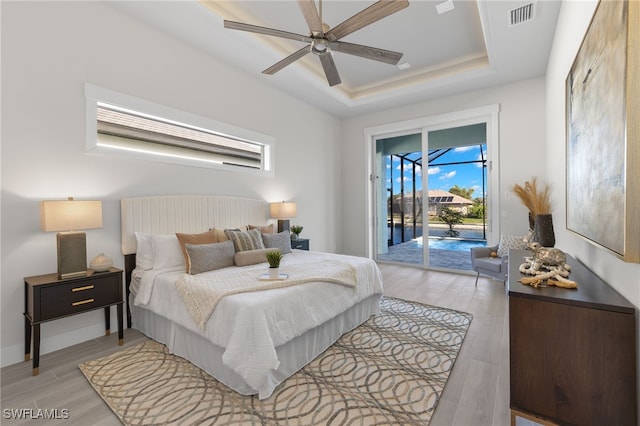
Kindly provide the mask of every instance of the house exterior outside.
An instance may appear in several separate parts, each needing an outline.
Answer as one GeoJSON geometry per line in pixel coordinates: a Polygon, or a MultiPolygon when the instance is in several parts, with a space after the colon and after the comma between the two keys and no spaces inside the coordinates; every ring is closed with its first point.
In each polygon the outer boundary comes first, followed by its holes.
{"type": "Polygon", "coordinates": [[[429,216],[435,216],[439,214],[445,206],[453,210],[459,212],[464,215],[467,215],[469,207],[473,205],[474,202],[458,195],[442,190],[428,190],[428,198],[429,196],[428,212],[429,216]]]}
{"type": "MultiPolygon", "coordinates": [[[[453,210],[459,212],[463,215],[467,215],[469,211],[469,207],[473,205],[474,202],[458,195],[442,190],[428,190],[428,216],[436,216],[441,212],[444,207],[448,207],[453,210]]],[[[416,222],[422,223],[422,209],[423,205],[421,192],[415,193],[405,194],[403,198],[402,206],[399,205],[399,198],[394,198],[393,203],[393,210],[394,216],[402,212],[406,221],[413,221],[413,216],[416,215],[416,222]],[[415,211],[414,208],[414,201],[415,203],[415,211]]]]}

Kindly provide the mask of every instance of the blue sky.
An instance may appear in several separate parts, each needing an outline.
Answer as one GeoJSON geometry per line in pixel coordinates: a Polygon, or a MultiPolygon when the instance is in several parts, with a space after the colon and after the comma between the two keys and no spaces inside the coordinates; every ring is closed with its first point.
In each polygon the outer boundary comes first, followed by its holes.
{"type": "MultiPolygon", "coordinates": [[[[472,146],[455,148],[432,162],[435,166],[429,167],[429,189],[439,189],[447,191],[452,187],[456,185],[462,188],[474,188],[473,198],[482,197],[482,168],[477,164],[460,164],[444,166],[436,164],[455,162],[470,161],[480,159],[480,148],[476,145],[472,146]]],[[[394,157],[393,173],[394,185],[394,192],[398,193],[400,189],[400,167],[396,157],[394,157]]],[[[404,175],[405,187],[405,192],[412,190],[411,169],[408,162],[405,162],[405,171],[404,175]]],[[[416,189],[422,190],[421,177],[422,169],[418,166],[416,170],[416,189]]],[[[421,153],[415,153],[409,157],[416,159],[421,157],[421,153]]],[[[387,169],[391,168],[389,161],[387,156],[387,169]]],[[[483,146],[483,150],[486,156],[486,146],[483,146]]]]}

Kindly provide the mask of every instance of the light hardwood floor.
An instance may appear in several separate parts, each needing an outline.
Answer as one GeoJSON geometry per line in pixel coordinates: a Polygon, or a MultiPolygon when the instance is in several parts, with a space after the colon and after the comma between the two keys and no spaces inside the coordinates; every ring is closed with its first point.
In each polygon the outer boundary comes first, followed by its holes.
{"type": "MultiPolygon", "coordinates": [[[[510,425],[508,402],[509,385],[507,300],[503,283],[480,277],[477,289],[474,285],[475,276],[428,271],[412,267],[383,264],[380,268],[383,274],[386,295],[472,313],[474,317],[456,363],[431,422],[430,426],[449,425],[463,426],[510,425]]],[[[40,376],[31,376],[31,362],[24,362],[0,369],[2,416],[0,420],[1,425],[18,424],[113,425],[121,423],[91,387],[78,368],[79,363],[111,354],[124,348],[117,345],[117,333],[40,356],[40,376]],[[5,409],[17,409],[22,408],[69,409],[70,418],[66,420],[48,421],[37,420],[27,421],[8,420],[4,417],[5,409]]],[[[141,333],[131,329],[125,332],[125,347],[132,346],[146,339],[141,333]]]]}

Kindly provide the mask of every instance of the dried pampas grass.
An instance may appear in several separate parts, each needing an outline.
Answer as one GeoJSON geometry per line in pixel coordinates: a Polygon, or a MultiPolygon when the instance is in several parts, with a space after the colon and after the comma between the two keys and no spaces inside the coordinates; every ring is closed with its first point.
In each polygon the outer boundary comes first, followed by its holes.
{"type": "Polygon", "coordinates": [[[533,215],[547,214],[551,213],[550,195],[551,191],[551,187],[549,184],[545,184],[543,190],[538,190],[537,183],[537,178],[533,177],[530,181],[526,181],[523,187],[517,184],[514,185],[513,189],[515,193],[520,199],[523,204],[530,212],[533,215]]]}

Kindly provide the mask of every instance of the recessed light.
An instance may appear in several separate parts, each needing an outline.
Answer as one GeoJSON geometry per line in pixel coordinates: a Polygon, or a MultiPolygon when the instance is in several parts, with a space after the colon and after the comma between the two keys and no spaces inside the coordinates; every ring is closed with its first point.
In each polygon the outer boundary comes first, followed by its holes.
{"type": "Polygon", "coordinates": [[[443,2],[436,5],[436,7],[438,14],[442,14],[454,9],[455,7],[453,1],[454,0],[447,0],[443,2]]]}
{"type": "Polygon", "coordinates": [[[402,70],[404,70],[410,68],[411,66],[410,64],[405,62],[405,63],[398,64],[397,67],[402,70]]]}

